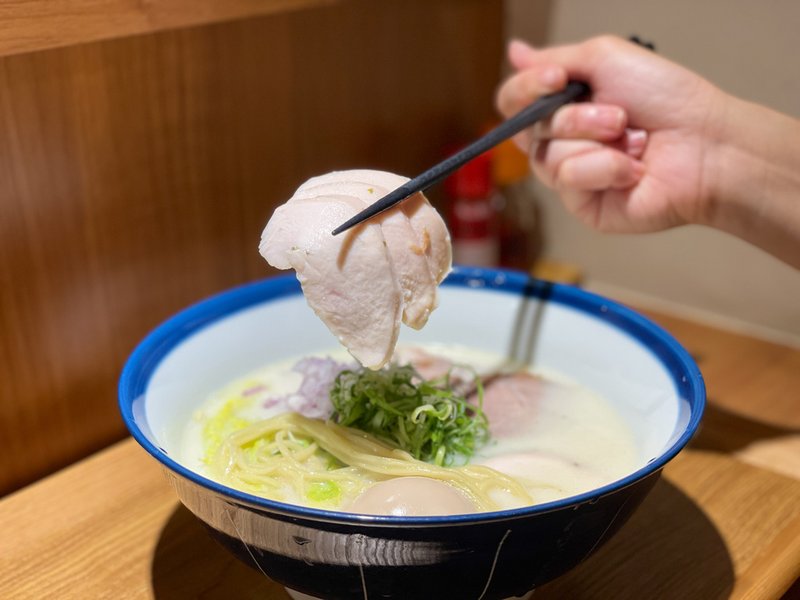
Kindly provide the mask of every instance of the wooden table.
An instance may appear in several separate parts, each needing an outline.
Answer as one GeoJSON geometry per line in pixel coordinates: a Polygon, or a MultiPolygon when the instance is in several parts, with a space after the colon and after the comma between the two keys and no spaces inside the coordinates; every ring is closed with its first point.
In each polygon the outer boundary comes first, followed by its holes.
{"type": "MultiPolygon", "coordinates": [[[[600,551],[569,574],[535,591],[534,600],[615,598],[701,599],[730,598],[780,598],[800,576],[800,351],[661,315],[651,315],[673,332],[698,359],[706,377],[710,405],[701,431],[690,447],[666,467],[664,477],[627,525],[600,551]]],[[[130,438],[0,501],[0,598],[62,599],[125,598],[187,599],[196,598],[283,600],[289,597],[281,587],[232,558],[207,536],[201,525],[177,501],[156,463],[130,438]]],[[[796,585],[785,597],[797,597],[796,585]]]]}

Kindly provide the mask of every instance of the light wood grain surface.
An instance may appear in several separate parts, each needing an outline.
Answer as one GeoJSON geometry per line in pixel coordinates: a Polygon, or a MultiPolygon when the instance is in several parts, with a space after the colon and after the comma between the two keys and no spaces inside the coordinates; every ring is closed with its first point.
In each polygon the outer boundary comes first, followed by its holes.
{"type": "MultiPolygon", "coordinates": [[[[355,0],[265,17],[0,58],[0,418],[0,438],[3,448],[0,495],[121,438],[125,434],[112,398],[124,359],[146,332],[175,311],[216,291],[272,273],[256,251],[266,218],[306,177],[339,168],[370,167],[412,174],[440,160],[445,142],[472,135],[493,112],[493,96],[501,61],[501,5],[490,0],[355,0]]],[[[128,2],[138,10],[157,11],[191,2],[128,2]]],[[[0,12],[38,6],[43,10],[44,2],[3,3],[0,12]]],[[[52,10],[86,3],[54,2],[52,10]]]]}
{"type": "MultiPolygon", "coordinates": [[[[4,598],[176,598],[237,598],[288,599],[282,588],[232,557],[212,540],[202,526],[177,500],[154,461],[130,439],[0,502],[0,517],[5,531],[0,541],[0,589],[5,590],[4,598]]],[[[533,598],[661,598],[666,599],[779,598],[800,573],[800,482],[709,451],[688,450],[667,467],[666,475],[627,525],[593,557],[562,578],[538,589],[533,598]]]]}
{"type": "Polygon", "coordinates": [[[699,437],[694,444],[698,447],[724,451],[744,462],[800,479],[800,349],[774,343],[674,317],[642,310],[661,324],[684,344],[700,366],[705,381],[710,402],[699,437]]]}
{"type": "MultiPolygon", "coordinates": [[[[798,415],[800,402],[793,407],[774,398],[788,390],[766,385],[761,393],[752,395],[746,405],[761,422],[734,412],[735,400],[745,401],[735,374],[745,355],[756,361],[762,356],[783,357],[766,370],[770,377],[788,383],[797,382],[793,359],[797,351],[668,317],[659,316],[694,353],[705,349],[700,362],[709,366],[710,417],[691,446],[666,467],[663,478],[633,517],[605,547],[575,570],[535,591],[534,599],[656,598],[668,600],[779,599],[800,575],[800,480],[780,473],[794,458],[791,446],[781,452],[780,439],[798,433],[789,426],[798,415]],[[742,450],[767,436],[777,445],[770,470],[743,461],[742,450]],[[769,422],[783,417],[788,425],[777,431],[769,422]],[[734,431],[734,445],[729,442],[727,431],[734,431]]],[[[234,559],[211,540],[197,520],[180,506],[154,460],[129,439],[0,501],[0,588],[4,599],[52,598],[221,599],[287,600],[288,596],[279,586],[234,559]]]]}

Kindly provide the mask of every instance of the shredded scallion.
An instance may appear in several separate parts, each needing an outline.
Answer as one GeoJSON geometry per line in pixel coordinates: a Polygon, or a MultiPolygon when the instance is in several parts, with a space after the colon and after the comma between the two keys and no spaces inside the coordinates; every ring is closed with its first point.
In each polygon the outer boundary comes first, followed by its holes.
{"type": "Polygon", "coordinates": [[[482,409],[483,389],[477,374],[475,384],[478,399],[477,404],[469,403],[466,398],[454,391],[449,373],[441,378],[425,381],[411,365],[400,366],[393,364],[377,371],[365,369],[342,371],[335,379],[330,395],[334,410],[331,419],[337,424],[358,429],[374,436],[391,446],[407,451],[415,458],[441,466],[449,466],[470,458],[489,438],[488,421],[482,409]]]}

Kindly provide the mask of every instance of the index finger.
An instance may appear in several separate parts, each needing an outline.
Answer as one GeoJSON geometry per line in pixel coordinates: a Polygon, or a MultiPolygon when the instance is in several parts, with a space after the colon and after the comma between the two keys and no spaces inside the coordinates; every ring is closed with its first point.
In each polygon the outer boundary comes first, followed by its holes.
{"type": "Polygon", "coordinates": [[[562,89],[567,83],[566,71],[558,65],[539,64],[512,75],[498,90],[496,103],[499,111],[507,118],[514,115],[539,97],[562,89]]]}

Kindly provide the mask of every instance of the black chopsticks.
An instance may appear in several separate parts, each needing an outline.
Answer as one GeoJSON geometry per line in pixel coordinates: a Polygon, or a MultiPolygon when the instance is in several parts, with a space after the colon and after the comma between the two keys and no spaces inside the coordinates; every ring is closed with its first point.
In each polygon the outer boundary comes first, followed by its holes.
{"type": "Polygon", "coordinates": [[[417,192],[425,190],[477,156],[495,146],[538,121],[549,116],[564,104],[588,97],[590,89],[587,84],[571,80],[563,90],[540,98],[506,121],[458,152],[432,167],[380,199],[333,230],[332,235],[337,235],[386,210],[417,192]]]}

